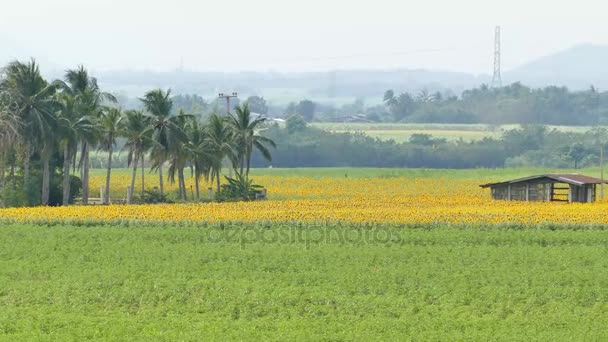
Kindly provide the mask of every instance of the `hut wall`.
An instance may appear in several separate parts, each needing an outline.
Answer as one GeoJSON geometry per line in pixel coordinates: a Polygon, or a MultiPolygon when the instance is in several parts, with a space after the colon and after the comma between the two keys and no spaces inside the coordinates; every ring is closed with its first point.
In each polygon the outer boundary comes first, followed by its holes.
{"type": "Polygon", "coordinates": [[[508,186],[504,185],[500,185],[502,186],[496,186],[491,188],[492,196],[493,199],[500,200],[508,200],[508,186]]]}
{"type": "Polygon", "coordinates": [[[527,197],[526,195],[527,183],[519,183],[517,184],[512,184],[511,187],[511,200],[520,201],[525,201],[527,197]]]}

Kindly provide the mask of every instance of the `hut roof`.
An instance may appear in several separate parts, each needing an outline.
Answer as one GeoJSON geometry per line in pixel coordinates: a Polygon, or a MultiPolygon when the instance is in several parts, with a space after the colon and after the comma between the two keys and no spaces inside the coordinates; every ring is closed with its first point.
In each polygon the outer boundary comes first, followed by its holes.
{"type": "Polygon", "coordinates": [[[587,176],[579,174],[544,174],[540,175],[532,176],[501,182],[483,184],[479,186],[485,188],[499,185],[503,185],[525,182],[541,179],[547,179],[551,180],[555,182],[564,183],[580,186],[580,185],[591,184],[595,184],[608,183],[598,178],[587,176]]]}

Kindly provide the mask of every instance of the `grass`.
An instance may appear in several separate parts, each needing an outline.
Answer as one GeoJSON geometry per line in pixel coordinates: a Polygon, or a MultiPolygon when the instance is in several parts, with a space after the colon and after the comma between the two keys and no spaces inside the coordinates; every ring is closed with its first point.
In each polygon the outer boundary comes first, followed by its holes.
{"type": "MultiPolygon", "coordinates": [[[[486,137],[499,138],[504,131],[517,128],[520,125],[497,125],[475,124],[427,124],[375,123],[313,123],[312,126],[334,132],[361,132],[367,135],[384,140],[393,140],[397,142],[403,142],[408,140],[412,134],[429,134],[438,138],[444,138],[450,141],[462,139],[466,141],[480,140],[486,137]]],[[[554,129],[567,132],[584,132],[592,128],[587,126],[546,126],[550,129],[554,129]]]]}
{"type": "MultiPolygon", "coordinates": [[[[579,169],[533,168],[500,168],[490,169],[486,168],[470,169],[451,169],[397,168],[375,168],[353,167],[332,167],[326,168],[320,167],[318,168],[262,168],[252,169],[251,176],[307,177],[316,178],[341,178],[345,177],[358,178],[365,178],[378,177],[382,178],[395,177],[424,178],[451,178],[465,180],[492,179],[506,179],[546,173],[579,173],[599,177],[600,171],[598,167],[579,169]]],[[[131,176],[133,170],[124,168],[112,169],[112,177],[131,176]]],[[[91,177],[106,177],[106,169],[91,169],[90,173],[91,177]]],[[[150,173],[146,170],[146,180],[158,183],[158,177],[156,173],[150,173]]],[[[139,170],[137,177],[141,177],[139,170]]],[[[190,176],[188,171],[185,176],[190,176]]]]}
{"type": "Polygon", "coordinates": [[[379,227],[375,228],[292,226],[233,226],[198,228],[178,227],[48,227],[15,225],[0,227],[0,339],[12,340],[228,340],[605,340],[608,336],[605,327],[608,322],[608,273],[608,231],[596,230],[501,229],[433,227],[419,228],[379,227]]]}

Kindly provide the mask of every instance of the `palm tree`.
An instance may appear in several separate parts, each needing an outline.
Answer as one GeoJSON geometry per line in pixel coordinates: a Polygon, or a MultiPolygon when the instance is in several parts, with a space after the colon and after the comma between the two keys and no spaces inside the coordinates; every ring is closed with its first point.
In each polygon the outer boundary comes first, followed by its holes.
{"type": "Polygon", "coordinates": [[[187,200],[187,193],[185,185],[184,168],[190,157],[189,141],[186,132],[189,121],[194,120],[186,115],[180,109],[180,113],[176,118],[175,123],[184,134],[183,139],[176,143],[179,145],[170,149],[169,161],[168,178],[172,185],[175,181],[175,175],[177,172],[178,178],[178,185],[180,197],[181,200],[187,200]]]}
{"type": "MultiPolygon", "coordinates": [[[[79,115],[88,117],[92,120],[96,120],[99,116],[102,108],[105,104],[110,104],[117,103],[117,99],[112,94],[100,91],[96,78],[90,77],[87,71],[82,65],[75,69],[67,70],[65,76],[65,81],[64,88],[69,88],[71,94],[79,96],[79,115]]],[[[79,165],[80,166],[82,182],[82,200],[83,204],[88,204],[89,192],[89,170],[90,166],[89,159],[90,148],[96,144],[96,134],[84,135],[80,137],[81,153],[79,165]]]]}
{"type": "Polygon", "coordinates": [[[17,140],[20,129],[20,122],[16,112],[15,104],[10,95],[3,86],[3,82],[0,81],[0,191],[4,188],[5,182],[5,174],[6,164],[9,154],[14,148],[14,144],[17,140]]]}
{"type": "Polygon", "coordinates": [[[191,165],[193,167],[194,171],[196,197],[197,201],[200,200],[200,190],[199,185],[201,177],[208,180],[210,175],[210,168],[212,159],[213,159],[206,145],[207,136],[204,127],[200,125],[196,119],[192,119],[186,128],[186,133],[189,141],[186,147],[189,153],[191,165]]]}
{"type": "Polygon", "coordinates": [[[110,202],[110,182],[112,162],[112,156],[117,137],[121,136],[121,122],[124,116],[120,108],[108,108],[102,112],[99,121],[99,129],[101,134],[100,149],[104,151],[108,152],[108,156],[106,180],[103,203],[108,205],[110,202]]]}
{"type": "Polygon", "coordinates": [[[266,122],[266,118],[260,117],[254,119],[251,115],[248,105],[245,104],[236,108],[235,114],[230,114],[230,125],[234,132],[234,136],[238,156],[238,162],[240,169],[240,173],[242,176],[245,167],[245,177],[247,178],[249,174],[252,154],[254,147],[261,152],[265,159],[271,162],[272,158],[270,152],[265,145],[267,144],[276,148],[274,141],[258,134],[260,127],[266,122]]]}
{"type": "Polygon", "coordinates": [[[133,167],[133,172],[131,182],[131,191],[127,202],[132,204],[135,191],[135,181],[137,174],[138,161],[141,159],[142,163],[142,197],[144,192],[144,171],[143,166],[144,154],[152,145],[151,134],[152,132],[148,129],[150,118],[140,111],[132,110],[126,112],[123,124],[123,133],[127,140],[124,147],[128,151],[127,160],[128,165],[133,167]]]}
{"type": "Polygon", "coordinates": [[[217,194],[219,195],[221,191],[221,172],[224,159],[227,158],[231,160],[233,165],[236,165],[237,156],[233,147],[233,131],[228,124],[224,117],[217,114],[212,114],[209,118],[207,125],[205,126],[206,132],[206,137],[204,143],[204,148],[208,151],[208,155],[213,157],[209,160],[210,164],[210,171],[209,175],[212,182],[215,181],[217,188],[217,194]]]}
{"type": "MultiPolygon", "coordinates": [[[[48,138],[56,125],[55,111],[58,105],[53,98],[56,88],[56,84],[49,85],[41,76],[38,64],[32,59],[29,63],[24,63],[17,61],[12,62],[6,67],[5,74],[4,87],[16,104],[16,113],[22,123],[20,127],[19,137],[24,146],[23,165],[23,180],[24,188],[27,192],[30,187],[30,163],[33,152],[33,146],[39,145],[44,153],[40,154],[44,165],[42,193],[48,192],[50,173],[49,168],[50,150],[54,141],[48,138]]],[[[31,204],[32,198],[28,198],[29,205],[31,204]]]]}
{"type": "Polygon", "coordinates": [[[58,113],[58,119],[61,141],[64,150],[63,155],[64,159],[63,164],[63,205],[69,205],[70,185],[70,167],[75,156],[77,149],[78,142],[84,137],[91,136],[94,132],[94,126],[89,117],[83,116],[79,110],[79,106],[80,102],[79,95],[73,95],[67,92],[64,92],[57,95],[57,100],[61,103],[62,107],[58,113]]]}
{"type": "Polygon", "coordinates": [[[161,89],[157,89],[147,92],[141,100],[144,105],[145,110],[151,114],[151,120],[150,124],[152,131],[152,140],[156,143],[152,148],[151,156],[153,159],[153,167],[159,170],[160,191],[162,196],[164,193],[164,187],[162,171],[163,164],[170,158],[172,154],[178,153],[179,148],[183,142],[187,141],[187,137],[180,126],[179,121],[181,117],[191,117],[191,115],[180,114],[176,116],[171,114],[172,104],[170,97],[170,90],[164,91],[161,89]]]}

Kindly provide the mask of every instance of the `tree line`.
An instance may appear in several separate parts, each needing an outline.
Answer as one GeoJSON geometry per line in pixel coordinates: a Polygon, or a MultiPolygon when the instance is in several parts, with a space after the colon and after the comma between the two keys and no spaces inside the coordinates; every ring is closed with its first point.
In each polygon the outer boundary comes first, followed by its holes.
{"type": "Polygon", "coordinates": [[[274,141],[257,133],[265,124],[266,118],[252,116],[247,104],[240,106],[229,115],[211,114],[203,120],[182,110],[174,112],[170,90],[152,89],[140,99],[142,110],[122,110],[115,96],[101,90],[95,78],[82,66],[66,71],[63,79],[49,82],[42,77],[38,64],[33,59],[27,62],[13,61],[3,68],[0,77],[0,188],[4,205],[70,204],[76,194],[73,187],[82,187],[82,204],[89,204],[90,152],[94,150],[107,152],[108,158],[103,203],[110,203],[110,183],[113,157],[118,139],[125,140],[124,149],[128,155],[128,164],[133,170],[128,202],[134,202],[134,187],[139,164],[142,178],[142,197],[144,192],[144,162],[147,158],[152,171],[157,171],[160,183],[160,196],[164,195],[163,167],[167,166],[167,180],[174,183],[177,177],[180,200],[187,200],[184,169],[190,167],[195,175],[196,198],[199,199],[199,181],[204,179],[215,183],[217,197],[221,194],[222,169],[227,165],[235,171],[238,180],[245,184],[250,184],[248,179],[253,151],[257,149],[264,158],[271,160],[270,148],[275,146],[274,141]],[[81,177],[72,176],[71,171],[78,169],[81,177]]]}
{"type": "MultiPolygon", "coordinates": [[[[592,86],[583,91],[571,91],[565,87],[550,86],[534,89],[517,82],[506,86],[494,88],[484,85],[463,91],[460,95],[447,90],[437,91],[421,90],[417,92],[397,92],[393,90],[384,91],[382,103],[371,105],[360,99],[339,106],[334,104],[313,101],[309,99],[304,99],[284,105],[277,104],[255,95],[248,97],[245,102],[249,104],[252,112],[263,114],[273,117],[288,117],[298,113],[308,122],[363,122],[446,123],[523,124],[559,125],[608,125],[608,92],[602,92],[592,86]]],[[[202,97],[195,95],[177,95],[175,99],[177,108],[184,108],[191,112],[204,114],[222,110],[221,105],[216,101],[206,102],[202,97]]],[[[136,105],[138,101],[131,101],[136,105]]]]}
{"type": "MultiPolygon", "coordinates": [[[[520,127],[503,131],[499,137],[470,141],[460,139],[450,141],[427,134],[420,133],[411,135],[408,140],[401,142],[373,138],[362,133],[333,133],[309,126],[300,116],[294,115],[287,119],[286,128],[275,124],[265,131],[266,135],[275,141],[280,142],[273,154],[272,167],[396,167],[419,168],[467,168],[530,167],[575,168],[599,165],[601,148],[606,148],[606,137],[608,133],[604,128],[596,128],[583,132],[568,132],[548,128],[542,125],[524,125],[520,127]]],[[[253,161],[255,167],[264,167],[270,164],[259,155],[255,155],[253,161]]]]}
{"type": "Polygon", "coordinates": [[[383,100],[392,121],[401,122],[449,123],[472,123],[505,124],[513,123],[526,124],[567,125],[595,125],[608,123],[608,93],[599,91],[591,85],[588,90],[571,92],[565,87],[550,86],[545,88],[533,89],[525,86],[520,83],[514,83],[508,86],[497,88],[491,88],[486,85],[464,91],[461,96],[447,95],[440,92],[430,93],[424,90],[416,94],[402,93],[398,95],[392,90],[385,91],[383,100]]]}

